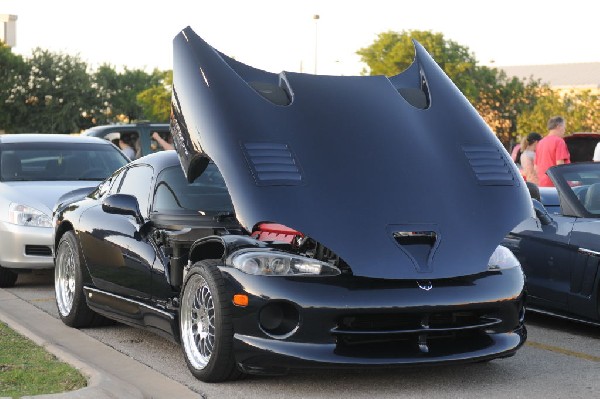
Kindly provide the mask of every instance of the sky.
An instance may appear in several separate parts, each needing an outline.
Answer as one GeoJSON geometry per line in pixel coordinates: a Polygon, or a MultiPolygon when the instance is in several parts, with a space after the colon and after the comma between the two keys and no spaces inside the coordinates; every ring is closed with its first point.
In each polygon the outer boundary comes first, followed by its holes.
{"type": "Polygon", "coordinates": [[[522,0],[471,1],[463,0],[369,0],[360,2],[349,0],[104,0],[97,1],[66,0],[0,0],[0,13],[17,15],[15,52],[28,58],[35,47],[78,56],[93,69],[104,63],[110,64],[119,69],[172,69],[172,39],[183,28],[190,26],[214,48],[246,64],[275,73],[285,71],[338,75],[359,75],[364,67],[355,51],[373,43],[380,32],[391,31],[425,30],[443,34],[445,39],[454,41],[470,50],[481,65],[503,66],[590,62],[600,62],[598,11],[591,0],[554,1],[522,0]]]}

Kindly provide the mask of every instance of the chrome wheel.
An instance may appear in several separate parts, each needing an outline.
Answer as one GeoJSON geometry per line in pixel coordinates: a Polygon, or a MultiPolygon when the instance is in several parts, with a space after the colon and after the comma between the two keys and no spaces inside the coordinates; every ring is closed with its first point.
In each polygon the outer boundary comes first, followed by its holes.
{"type": "Polygon", "coordinates": [[[207,282],[202,276],[197,274],[190,277],[185,287],[182,300],[180,316],[181,334],[182,342],[186,356],[193,368],[198,369],[204,369],[210,360],[213,352],[215,341],[215,313],[213,297],[207,282]]]}
{"type": "Polygon", "coordinates": [[[68,241],[63,241],[59,247],[57,257],[55,271],[55,291],[58,310],[62,316],[67,317],[71,312],[75,294],[75,262],[74,257],[75,255],[72,247],[68,241]]]}

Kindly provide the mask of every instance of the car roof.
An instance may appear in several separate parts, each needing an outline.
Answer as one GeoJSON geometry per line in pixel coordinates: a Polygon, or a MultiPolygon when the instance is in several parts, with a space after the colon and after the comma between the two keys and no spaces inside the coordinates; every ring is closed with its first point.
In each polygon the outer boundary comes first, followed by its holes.
{"type": "Polygon", "coordinates": [[[89,137],[77,135],[57,134],[31,133],[26,133],[22,134],[8,134],[0,135],[0,143],[35,143],[44,142],[67,143],[85,143],[106,144],[110,144],[108,141],[94,137],[89,137]]]}
{"type": "Polygon", "coordinates": [[[146,164],[151,166],[158,170],[173,166],[180,165],[179,158],[175,150],[166,150],[150,154],[140,158],[130,163],[131,165],[142,164],[146,164]]]}
{"type": "Polygon", "coordinates": [[[577,132],[570,135],[563,137],[568,147],[571,157],[571,162],[588,162],[593,160],[594,151],[597,143],[600,142],[600,133],[586,132],[577,132]]]}
{"type": "Polygon", "coordinates": [[[592,132],[576,132],[572,134],[565,136],[564,139],[567,140],[574,138],[581,137],[587,137],[596,138],[600,138],[600,133],[592,132]]]}
{"type": "Polygon", "coordinates": [[[169,123],[140,123],[136,124],[117,124],[101,125],[92,127],[83,132],[84,135],[99,134],[103,132],[110,131],[123,131],[136,130],[141,127],[160,128],[165,128],[169,127],[169,123]]]}

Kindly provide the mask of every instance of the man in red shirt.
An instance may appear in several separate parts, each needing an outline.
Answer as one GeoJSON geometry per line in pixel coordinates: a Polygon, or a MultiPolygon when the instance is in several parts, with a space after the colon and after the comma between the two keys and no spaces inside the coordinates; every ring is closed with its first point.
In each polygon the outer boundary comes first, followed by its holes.
{"type": "Polygon", "coordinates": [[[545,172],[552,166],[570,163],[570,154],[566,144],[563,138],[565,134],[566,126],[566,122],[564,118],[560,116],[556,116],[549,119],[547,126],[548,128],[548,134],[537,144],[535,160],[535,165],[539,181],[539,186],[546,187],[553,187],[553,184],[545,172]]]}

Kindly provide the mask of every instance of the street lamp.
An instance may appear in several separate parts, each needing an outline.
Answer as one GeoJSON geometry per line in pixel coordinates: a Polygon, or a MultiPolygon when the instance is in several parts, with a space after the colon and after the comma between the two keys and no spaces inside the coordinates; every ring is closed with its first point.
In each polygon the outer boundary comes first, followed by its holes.
{"type": "Polygon", "coordinates": [[[315,36],[314,55],[314,73],[316,76],[317,72],[317,58],[318,38],[318,25],[317,23],[320,18],[321,17],[317,14],[313,15],[313,20],[315,20],[315,36]]]}

